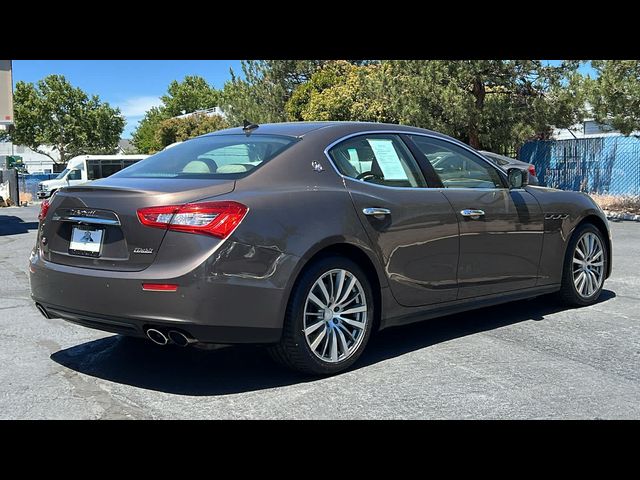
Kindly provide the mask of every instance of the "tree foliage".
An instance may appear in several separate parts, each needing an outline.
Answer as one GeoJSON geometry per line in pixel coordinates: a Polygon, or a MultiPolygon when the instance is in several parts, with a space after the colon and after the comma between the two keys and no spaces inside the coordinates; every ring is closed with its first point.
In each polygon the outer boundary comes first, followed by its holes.
{"type": "MultiPolygon", "coordinates": [[[[162,148],[163,140],[156,134],[171,110],[173,115],[182,111],[172,103],[173,99],[196,98],[219,102],[229,126],[240,125],[244,119],[259,123],[305,120],[348,120],[402,123],[441,131],[477,147],[512,154],[525,140],[549,137],[553,127],[569,127],[582,119],[585,97],[582,78],[577,72],[579,62],[572,61],[553,66],[534,60],[401,60],[397,61],[331,60],[253,60],[241,62],[242,76],[231,71],[231,78],[217,95],[208,95],[206,81],[190,81],[188,86],[174,83],[159,109],[149,111],[133,139],[140,150],[150,152],[162,148]]],[[[174,123],[164,126],[162,138],[172,138],[174,123]]],[[[175,101],[184,105],[186,100],[175,101]]]]}
{"type": "Polygon", "coordinates": [[[567,127],[575,123],[580,115],[582,99],[576,78],[577,62],[565,63],[559,66],[544,66],[541,61],[527,60],[516,60],[422,61],[411,60],[385,62],[389,69],[385,71],[386,78],[378,83],[390,104],[390,108],[399,122],[437,130],[458,138],[477,148],[482,148],[505,152],[512,151],[527,139],[548,137],[552,126],[567,127]]]}
{"type": "Polygon", "coordinates": [[[363,65],[359,66],[346,61],[333,61],[326,64],[319,69],[310,77],[309,81],[299,86],[292,94],[285,107],[286,115],[288,120],[323,121],[333,120],[344,121],[363,121],[394,122],[394,117],[387,104],[383,95],[378,95],[380,89],[372,88],[380,76],[380,72],[384,67],[378,64],[363,65]]]}
{"type": "Polygon", "coordinates": [[[316,71],[328,62],[321,60],[248,60],[241,63],[243,78],[239,77],[231,70],[231,80],[225,84],[221,97],[221,106],[231,125],[239,125],[245,119],[258,123],[279,122],[288,120],[285,110],[287,102],[296,88],[306,83],[316,71]]]}
{"type": "Polygon", "coordinates": [[[640,60],[593,60],[592,65],[599,74],[596,79],[587,79],[586,86],[588,99],[593,109],[593,113],[597,122],[610,124],[614,128],[627,135],[636,130],[640,130],[640,60]]]}
{"type": "Polygon", "coordinates": [[[160,97],[163,105],[163,110],[166,115],[171,117],[193,112],[197,110],[212,108],[218,106],[219,98],[219,92],[214,88],[209,85],[205,79],[199,76],[185,76],[182,82],[172,81],[168,87],[167,94],[160,97]]]}
{"type": "Polygon", "coordinates": [[[162,104],[149,110],[139,124],[132,136],[132,142],[139,152],[148,154],[155,153],[167,145],[161,141],[161,137],[166,136],[168,131],[166,128],[160,133],[164,121],[183,114],[216,107],[219,103],[220,92],[208,84],[201,76],[186,76],[181,82],[175,81],[171,82],[165,95],[161,96],[162,104]]]}
{"type": "Polygon", "coordinates": [[[132,143],[140,153],[145,154],[155,153],[163,148],[156,135],[162,121],[166,119],[166,116],[160,107],[153,107],[148,111],[146,112],[143,118],[138,125],[132,136],[132,143]]]}
{"type": "Polygon", "coordinates": [[[298,86],[287,101],[285,111],[288,120],[357,120],[408,124],[439,131],[458,138],[476,147],[507,153],[512,152],[528,138],[548,138],[552,127],[567,127],[579,120],[584,101],[577,62],[566,62],[558,66],[548,66],[539,61],[525,60],[500,61],[496,60],[447,61],[435,60],[403,60],[366,63],[336,61],[325,63],[305,83],[298,86]]]}
{"type": "Polygon", "coordinates": [[[218,115],[209,115],[200,113],[181,118],[172,118],[161,121],[156,132],[156,139],[159,145],[163,148],[175,142],[182,141],[217,130],[223,129],[228,127],[226,120],[222,117],[218,115]]]}
{"type": "Polygon", "coordinates": [[[98,96],[89,96],[79,88],[73,86],[61,75],[50,75],[35,83],[17,82],[14,94],[14,106],[15,124],[6,134],[16,144],[24,145],[61,163],[66,163],[70,158],[82,154],[108,154],[115,153],[125,122],[118,108],[112,108],[107,102],[101,102],[98,96]],[[59,153],[59,159],[54,158],[49,152],[42,148],[50,145],[59,153]]]}

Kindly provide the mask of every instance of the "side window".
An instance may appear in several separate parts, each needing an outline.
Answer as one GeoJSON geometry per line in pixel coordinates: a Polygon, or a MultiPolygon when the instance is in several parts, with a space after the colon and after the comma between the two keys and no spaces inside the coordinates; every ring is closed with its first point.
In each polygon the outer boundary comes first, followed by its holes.
{"type": "Polygon", "coordinates": [[[87,172],[89,180],[94,180],[102,178],[100,162],[99,160],[87,160],[87,172]]]}
{"type": "Polygon", "coordinates": [[[445,188],[504,188],[503,183],[497,170],[488,163],[462,148],[452,143],[424,136],[412,135],[411,139],[425,157],[431,164],[445,188]]]}
{"type": "Polygon", "coordinates": [[[80,180],[82,179],[81,172],[80,170],[76,169],[75,169],[71,171],[68,176],[68,180],[80,180]]]}
{"type": "Polygon", "coordinates": [[[426,181],[415,160],[405,145],[398,136],[389,134],[371,134],[350,138],[333,147],[329,153],[339,171],[344,175],[358,180],[381,185],[397,187],[426,187],[426,181]]]}

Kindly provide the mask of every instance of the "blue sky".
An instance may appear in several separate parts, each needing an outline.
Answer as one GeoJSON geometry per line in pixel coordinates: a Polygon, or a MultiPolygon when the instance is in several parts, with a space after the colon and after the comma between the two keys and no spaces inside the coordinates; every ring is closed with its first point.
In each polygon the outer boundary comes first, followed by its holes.
{"type": "MultiPolygon", "coordinates": [[[[181,80],[187,75],[200,75],[216,88],[221,88],[230,77],[228,69],[233,68],[234,72],[240,73],[240,60],[42,60],[13,60],[13,81],[35,82],[49,74],[62,74],[74,85],[81,88],[89,94],[96,94],[103,100],[119,108],[128,121],[123,134],[123,138],[130,138],[132,131],[148,109],[160,103],[159,97],[165,93],[168,85],[173,80],[181,80]]],[[[588,64],[581,67],[582,74],[594,73],[588,64]]],[[[555,64],[561,61],[550,60],[549,63],[555,64]]]]}
{"type": "Polygon", "coordinates": [[[240,60],[66,60],[62,61],[52,60],[37,61],[31,60],[13,60],[13,81],[35,82],[50,74],[62,74],[75,86],[79,87],[89,94],[95,94],[112,105],[120,108],[127,121],[123,137],[129,139],[138,122],[149,108],[160,103],[159,97],[165,93],[171,80],[180,80],[187,75],[200,75],[216,88],[222,88],[224,82],[230,78],[229,69],[233,68],[235,73],[240,73],[240,60]]]}

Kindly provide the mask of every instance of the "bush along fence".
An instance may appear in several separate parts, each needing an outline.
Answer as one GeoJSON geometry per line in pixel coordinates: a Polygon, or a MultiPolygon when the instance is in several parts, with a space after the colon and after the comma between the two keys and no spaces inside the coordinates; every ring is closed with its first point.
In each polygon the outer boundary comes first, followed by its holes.
{"type": "Polygon", "coordinates": [[[534,141],[526,143],[521,147],[518,158],[534,164],[541,184],[555,188],[618,196],[640,196],[640,138],[633,136],[608,136],[595,138],[583,138],[567,140],[534,141]]]}

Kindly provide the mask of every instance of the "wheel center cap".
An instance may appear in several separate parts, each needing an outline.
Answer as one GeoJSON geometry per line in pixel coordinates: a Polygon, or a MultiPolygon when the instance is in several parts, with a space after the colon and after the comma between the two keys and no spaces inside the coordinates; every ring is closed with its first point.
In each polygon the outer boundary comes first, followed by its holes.
{"type": "Polygon", "coordinates": [[[324,310],[323,315],[323,320],[327,322],[331,320],[332,319],[334,314],[333,310],[327,308],[327,309],[324,310]]]}

